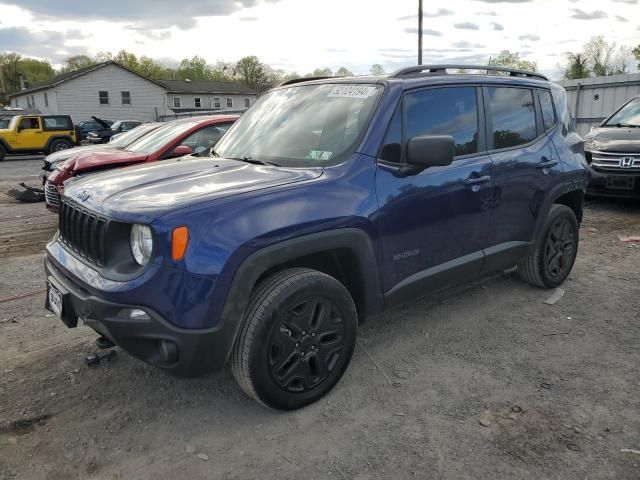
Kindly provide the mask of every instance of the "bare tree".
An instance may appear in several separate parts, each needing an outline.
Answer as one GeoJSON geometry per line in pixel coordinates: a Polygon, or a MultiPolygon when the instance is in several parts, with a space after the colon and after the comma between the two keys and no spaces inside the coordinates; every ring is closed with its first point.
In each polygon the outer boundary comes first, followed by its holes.
{"type": "Polygon", "coordinates": [[[584,54],[578,53],[566,52],[565,55],[567,62],[563,75],[565,79],[575,79],[588,78],[591,74],[588,64],[588,60],[584,54]]]}

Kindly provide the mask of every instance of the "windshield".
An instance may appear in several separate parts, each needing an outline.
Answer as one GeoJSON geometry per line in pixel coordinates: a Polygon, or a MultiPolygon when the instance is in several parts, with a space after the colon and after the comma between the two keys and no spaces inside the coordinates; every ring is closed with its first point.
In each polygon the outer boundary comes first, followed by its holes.
{"type": "Polygon", "coordinates": [[[117,148],[121,147],[125,147],[158,127],[156,124],[143,124],[125,133],[123,133],[112,139],[108,144],[117,148]]]}
{"type": "Polygon", "coordinates": [[[165,146],[172,141],[192,128],[200,124],[202,120],[195,119],[191,121],[180,121],[167,123],[149,134],[132,143],[126,147],[126,151],[137,153],[141,153],[149,155],[157,151],[165,146]]]}
{"type": "Polygon", "coordinates": [[[339,162],[356,147],[355,143],[363,132],[383,90],[381,85],[353,84],[321,84],[299,86],[275,90],[262,96],[229,130],[215,147],[215,151],[218,156],[226,158],[247,159],[274,163],[287,166],[321,166],[339,162]]]}
{"type": "Polygon", "coordinates": [[[117,131],[120,127],[122,125],[122,121],[116,121],[116,122],[112,124],[110,128],[115,131],[117,131]]]}
{"type": "Polygon", "coordinates": [[[8,129],[14,130],[17,126],[18,121],[20,117],[16,116],[12,117],[8,127],[8,129]]]}
{"type": "Polygon", "coordinates": [[[617,126],[618,124],[627,125],[640,126],[640,97],[639,97],[632,100],[620,110],[613,115],[605,124],[605,126],[617,126]]]}

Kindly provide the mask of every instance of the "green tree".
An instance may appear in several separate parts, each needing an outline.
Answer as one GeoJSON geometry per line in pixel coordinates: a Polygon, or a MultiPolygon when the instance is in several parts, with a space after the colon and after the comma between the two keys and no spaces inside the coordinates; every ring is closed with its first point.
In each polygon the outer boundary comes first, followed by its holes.
{"type": "Polygon", "coordinates": [[[370,70],[370,74],[373,75],[377,76],[385,74],[385,71],[381,64],[375,64],[371,66],[370,70]]]}
{"type": "Polygon", "coordinates": [[[205,59],[199,56],[195,56],[190,59],[183,59],[180,64],[177,71],[177,76],[179,79],[202,80],[210,80],[213,76],[212,70],[208,65],[205,59]]]}
{"type": "Polygon", "coordinates": [[[354,75],[353,72],[344,67],[340,67],[335,73],[334,76],[337,77],[343,77],[352,76],[354,75]]]}
{"type": "Polygon", "coordinates": [[[537,71],[537,66],[536,62],[530,61],[520,58],[520,54],[516,52],[512,52],[508,50],[502,50],[498,56],[490,59],[489,64],[491,66],[501,66],[514,69],[535,72],[537,71]]]}
{"type": "Polygon", "coordinates": [[[588,59],[581,53],[566,52],[565,55],[567,62],[563,75],[565,79],[575,79],[588,78],[591,74],[588,64],[588,59]]]}
{"type": "Polygon", "coordinates": [[[319,68],[316,69],[310,74],[307,76],[316,77],[329,77],[333,76],[333,72],[330,68],[326,67],[321,69],[319,68]]]}
{"type": "Polygon", "coordinates": [[[272,69],[261,63],[256,56],[248,56],[239,60],[235,66],[234,70],[236,79],[245,85],[259,92],[263,92],[275,85],[277,82],[277,76],[272,69]]]}
{"type": "Polygon", "coordinates": [[[62,67],[60,73],[64,73],[88,67],[93,65],[97,62],[90,57],[86,55],[78,55],[67,58],[66,65],[62,67]]]}
{"type": "Polygon", "coordinates": [[[640,70],[640,45],[639,45],[634,48],[633,47],[632,53],[635,58],[638,62],[637,68],[640,70]]]}
{"type": "Polygon", "coordinates": [[[595,76],[604,76],[611,75],[614,69],[613,64],[613,60],[616,47],[615,43],[609,44],[602,35],[593,37],[583,46],[583,52],[588,62],[589,67],[595,76]]]}

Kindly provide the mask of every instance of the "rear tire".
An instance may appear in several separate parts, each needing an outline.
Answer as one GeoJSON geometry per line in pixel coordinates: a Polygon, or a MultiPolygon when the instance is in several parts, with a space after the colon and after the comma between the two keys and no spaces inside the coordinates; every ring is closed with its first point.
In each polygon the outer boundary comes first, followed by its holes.
{"type": "Polygon", "coordinates": [[[63,139],[59,139],[52,141],[49,147],[49,154],[59,151],[65,150],[73,147],[73,145],[70,141],[63,139]]]}
{"type": "Polygon", "coordinates": [[[518,272],[520,277],[531,285],[544,288],[554,288],[562,284],[571,272],[576,256],[579,243],[579,226],[574,212],[567,206],[554,204],[549,213],[545,224],[543,233],[530,256],[522,260],[518,265],[518,272]]]}
{"type": "Polygon", "coordinates": [[[255,288],[246,311],[245,317],[232,351],[231,360],[231,370],[240,387],[250,396],[263,405],[277,410],[293,410],[314,402],[329,392],[341,378],[349,363],[355,347],[358,321],[354,302],[346,288],[334,278],[318,271],[301,268],[292,268],[277,273],[264,280],[255,288]]]}

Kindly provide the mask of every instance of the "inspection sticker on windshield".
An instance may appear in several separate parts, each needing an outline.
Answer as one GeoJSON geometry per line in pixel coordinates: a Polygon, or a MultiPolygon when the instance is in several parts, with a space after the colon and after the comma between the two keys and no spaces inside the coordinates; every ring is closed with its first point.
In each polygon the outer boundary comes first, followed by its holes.
{"type": "Polygon", "coordinates": [[[319,160],[328,160],[332,157],[332,152],[326,151],[320,151],[312,150],[307,154],[306,159],[319,160]]]}
{"type": "Polygon", "coordinates": [[[356,98],[363,99],[367,98],[375,93],[377,87],[369,86],[365,86],[346,85],[342,86],[337,86],[332,89],[327,98],[356,98]]]}

